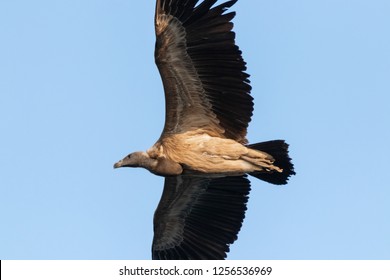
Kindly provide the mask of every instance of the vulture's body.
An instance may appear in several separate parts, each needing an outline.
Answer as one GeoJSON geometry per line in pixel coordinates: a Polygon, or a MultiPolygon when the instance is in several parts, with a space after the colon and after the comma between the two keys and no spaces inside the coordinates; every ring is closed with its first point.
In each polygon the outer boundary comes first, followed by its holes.
{"type": "Polygon", "coordinates": [[[250,186],[246,176],[248,174],[274,184],[286,184],[289,177],[294,173],[293,166],[288,155],[288,145],[282,140],[278,140],[247,145],[246,133],[253,109],[253,100],[250,94],[249,75],[245,74],[246,67],[240,51],[235,44],[232,20],[235,13],[225,13],[237,0],[228,1],[213,8],[217,0],[204,0],[197,5],[198,0],[157,0],[155,20],[156,36],[155,59],[163,81],[166,103],[166,116],[164,129],[158,141],[147,152],[136,152],[129,155],[114,165],[114,167],[143,167],[155,174],[166,177],[163,194],[154,218],[154,236],[152,254],[154,259],[225,259],[230,244],[236,239],[244,218],[250,186]]]}

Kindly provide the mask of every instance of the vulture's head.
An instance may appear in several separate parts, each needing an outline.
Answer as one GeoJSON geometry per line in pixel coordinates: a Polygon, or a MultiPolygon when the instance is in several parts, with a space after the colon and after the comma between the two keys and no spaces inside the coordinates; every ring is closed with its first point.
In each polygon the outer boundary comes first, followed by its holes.
{"type": "Polygon", "coordinates": [[[149,159],[149,157],[147,153],[143,152],[135,152],[126,156],[126,157],[114,164],[114,168],[127,167],[143,167],[144,165],[145,160],[149,159]]]}

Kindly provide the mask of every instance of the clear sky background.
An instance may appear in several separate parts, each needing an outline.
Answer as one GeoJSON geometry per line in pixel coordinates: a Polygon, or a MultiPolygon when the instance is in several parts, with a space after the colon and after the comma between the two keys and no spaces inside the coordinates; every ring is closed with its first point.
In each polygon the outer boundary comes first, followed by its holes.
{"type": "MultiPolygon", "coordinates": [[[[164,120],[163,90],[153,55],[155,38],[153,21],[155,0],[76,0],[0,0],[0,259],[150,259],[153,214],[162,192],[163,179],[139,169],[113,169],[112,164],[134,150],[145,150],[155,143],[161,132],[164,120]]],[[[248,64],[256,110],[247,135],[251,143],[279,138],[288,140],[297,173],[284,188],[253,179],[246,218],[238,239],[231,247],[230,259],[390,259],[390,15],[390,0],[272,0],[239,0],[234,9],[238,16],[234,19],[238,43],[248,64]]]]}

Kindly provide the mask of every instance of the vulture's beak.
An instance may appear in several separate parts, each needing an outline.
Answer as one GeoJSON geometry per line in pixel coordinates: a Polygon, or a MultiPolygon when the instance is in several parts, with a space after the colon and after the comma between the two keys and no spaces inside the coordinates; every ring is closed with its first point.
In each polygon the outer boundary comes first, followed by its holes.
{"type": "Polygon", "coordinates": [[[119,168],[122,167],[123,160],[118,161],[117,163],[115,163],[113,167],[115,168],[119,168]]]}

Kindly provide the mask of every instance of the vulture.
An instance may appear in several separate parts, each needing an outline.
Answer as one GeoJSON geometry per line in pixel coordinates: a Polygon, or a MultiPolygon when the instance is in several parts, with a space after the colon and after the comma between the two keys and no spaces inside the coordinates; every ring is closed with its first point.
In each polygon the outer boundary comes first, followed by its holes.
{"type": "Polygon", "coordinates": [[[165,177],[162,196],[154,215],[154,235],[152,245],[152,259],[170,260],[193,259],[225,259],[229,250],[229,246],[236,240],[244,219],[250,190],[248,175],[276,185],[286,184],[290,176],[295,174],[294,167],[288,154],[288,144],[283,140],[274,140],[249,145],[246,137],[253,110],[253,99],[250,94],[251,88],[242,54],[235,42],[235,34],[232,30],[235,12],[227,12],[238,0],[232,0],[216,5],[217,0],[157,0],[155,12],[155,61],[161,76],[165,95],[165,124],[160,137],[154,145],[145,152],[133,152],[115,164],[113,168],[126,167],[142,167],[157,175],[165,177]]]}

